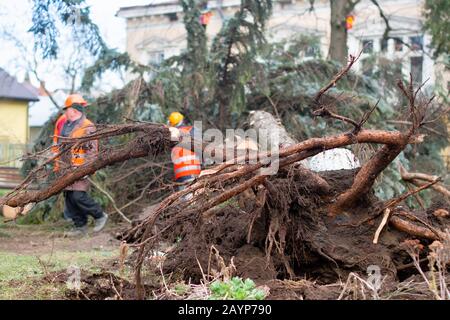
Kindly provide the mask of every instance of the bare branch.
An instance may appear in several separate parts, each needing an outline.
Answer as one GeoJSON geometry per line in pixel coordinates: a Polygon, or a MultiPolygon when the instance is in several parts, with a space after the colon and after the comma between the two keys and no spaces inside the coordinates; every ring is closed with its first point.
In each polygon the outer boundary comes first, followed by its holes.
{"type": "Polygon", "coordinates": [[[361,50],[357,57],[356,56],[350,55],[349,60],[349,62],[346,67],[343,68],[326,86],[319,90],[319,91],[316,95],[313,100],[316,105],[320,105],[320,98],[330,89],[335,86],[338,81],[347,74],[356,61],[358,60],[361,55],[362,51],[361,50]]]}
{"type": "Polygon", "coordinates": [[[388,39],[389,33],[392,29],[390,25],[388,17],[385,14],[383,10],[377,0],[371,0],[371,1],[377,8],[379,12],[380,17],[382,18],[385,24],[385,30],[383,34],[383,39],[388,39]]]}

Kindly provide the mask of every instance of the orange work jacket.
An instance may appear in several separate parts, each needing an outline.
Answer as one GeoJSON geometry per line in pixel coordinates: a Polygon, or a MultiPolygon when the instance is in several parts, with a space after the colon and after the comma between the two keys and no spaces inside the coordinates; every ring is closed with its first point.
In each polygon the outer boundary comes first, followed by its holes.
{"type": "MultiPolygon", "coordinates": [[[[174,165],[174,170],[175,180],[178,180],[184,177],[191,176],[196,177],[200,175],[201,171],[201,162],[199,158],[196,153],[190,150],[180,147],[174,147],[172,150],[172,161],[174,165]]],[[[193,128],[190,126],[185,127],[180,127],[179,129],[183,134],[188,135],[190,134],[193,128]]]]}
{"type": "MultiPolygon", "coordinates": [[[[84,117],[80,122],[73,130],[70,135],[70,138],[80,138],[87,135],[91,133],[95,130],[94,124],[89,120],[84,117]]],[[[59,141],[64,124],[68,121],[65,115],[62,115],[57,121],[55,126],[53,140],[52,151],[55,156],[60,152],[59,141]]],[[[71,148],[71,165],[76,167],[84,164],[86,160],[87,152],[85,145],[71,148]]],[[[58,171],[60,167],[59,164],[60,159],[58,156],[55,160],[54,171],[58,171]]],[[[92,152],[98,152],[98,146],[95,142],[95,149],[97,149],[92,152]]]]}

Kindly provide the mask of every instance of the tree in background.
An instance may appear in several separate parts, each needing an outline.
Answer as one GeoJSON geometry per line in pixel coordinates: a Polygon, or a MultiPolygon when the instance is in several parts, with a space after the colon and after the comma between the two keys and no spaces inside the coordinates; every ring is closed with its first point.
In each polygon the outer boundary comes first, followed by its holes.
{"type": "Polygon", "coordinates": [[[84,48],[91,56],[95,62],[91,67],[86,67],[82,81],[82,88],[87,91],[93,86],[95,80],[108,70],[117,71],[124,69],[129,69],[137,73],[142,73],[146,68],[133,62],[130,58],[127,53],[122,53],[115,49],[109,47],[102,37],[98,26],[91,20],[90,13],[90,9],[86,4],[86,0],[33,0],[33,7],[32,26],[29,31],[34,35],[35,43],[35,49],[39,51],[44,59],[49,59],[56,60],[61,54],[61,29],[67,28],[63,31],[70,32],[75,48],[84,48]]]}
{"type": "Polygon", "coordinates": [[[355,7],[361,0],[330,0],[330,26],[331,30],[329,52],[328,57],[333,60],[338,61],[344,64],[347,62],[348,56],[348,49],[347,44],[348,32],[346,24],[347,15],[348,16],[351,14],[355,7]]]}
{"type": "Polygon", "coordinates": [[[185,100],[182,108],[184,113],[195,113],[196,119],[203,119],[204,112],[202,112],[205,96],[204,87],[205,89],[207,79],[205,76],[208,65],[208,57],[209,53],[207,41],[206,31],[200,22],[201,10],[207,3],[207,1],[184,0],[180,2],[183,8],[184,22],[187,34],[187,48],[186,52],[183,56],[183,79],[186,81],[184,85],[186,89],[185,94],[185,100]]]}
{"type": "MultiPolygon", "coordinates": [[[[348,53],[347,42],[348,36],[347,19],[361,0],[330,0],[330,42],[328,58],[346,64],[348,57],[348,53]]],[[[446,0],[425,0],[424,12],[425,22],[424,29],[432,35],[432,46],[435,50],[435,58],[439,55],[449,53],[450,39],[448,31],[450,26],[450,20],[449,16],[450,8],[450,2],[446,0]]],[[[389,33],[393,30],[389,22],[389,16],[384,12],[383,7],[378,0],[370,0],[371,4],[377,7],[378,11],[386,26],[383,37],[386,39],[389,37],[389,33]]],[[[310,0],[312,11],[314,7],[314,0],[310,0]]]]}
{"type": "Polygon", "coordinates": [[[214,40],[212,48],[212,68],[215,75],[214,79],[215,83],[215,93],[214,98],[218,103],[219,122],[223,130],[231,123],[230,112],[241,113],[240,106],[245,105],[245,84],[252,78],[253,64],[258,54],[258,50],[265,41],[264,33],[266,24],[272,12],[272,0],[260,1],[242,0],[240,9],[233,18],[228,21],[214,40]]]}
{"type": "Polygon", "coordinates": [[[445,55],[448,57],[450,50],[450,1],[446,0],[425,0],[424,15],[425,19],[424,29],[432,36],[432,40],[431,45],[434,50],[434,56],[445,55]]]}
{"type": "Polygon", "coordinates": [[[170,109],[179,109],[181,105],[183,109],[193,119],[214,120],[221,128],[225,128],[236,125],[236,119],[245,109],[246,100],[245,87],[255,70],[255,61],[260,50],[266,42],[264,34],[266,23],[271,15],[272,1],[261,1],[243,0],[239,9],[233,17],[226,21],[218,35],[213,39],[211,47],[208,51],[205,31],[199,21],[201,4],[195,1],[186,1],[181,1],[185,15],[184,19],[188,42],[187,51],[179,56],[170,58],[162,67],[154,82],[161,87],[158,103],[170,109]],[[178,98],[181,86],[183,97],[178,98]],[[169,76],[172,81],[165,81],[169,76]]]}

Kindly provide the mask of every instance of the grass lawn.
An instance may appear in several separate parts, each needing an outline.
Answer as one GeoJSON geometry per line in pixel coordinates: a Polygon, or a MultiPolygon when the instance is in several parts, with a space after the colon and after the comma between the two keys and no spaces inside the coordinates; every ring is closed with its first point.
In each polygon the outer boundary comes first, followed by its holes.
{"type": "Polygon", "coordinates": [[[118,252],[116,250],[108,251],[98,251],[74,252],[56,252],[52,254],[47,254],[39,256],[31,255],[24,255],[7,252],[0,252],[0,299],[63,299],[66,288],[65,284],[60,282],[42,281],[43,277],[48,274],[56,272],[64,273],[69,267],[74,266],[78,267],[83,270],[91,272],[101,272],[101,261],[117,257],[118,252]]]}
{"type": "Polygon", "coordinates": [[[108,268],[108,262],[119,257],[119,250],[117,246],[110,245],[102,238],[87,238],[87,240],[71,240],[58,237],[54,239],[56,243],[54,248],[49,243],[54,235],[64,231],[64,226],[58,224],[28,225],[18,225],[12,222],[6,224],[0,216],[0,300],[9,299],[65,299],[65,294],[68,268],[74,265],[83,271],[95,273],[101,271],[104,267],[108,268]],[[51,280],[60,273],[59,282],[51,280]]]}
{"type": "Polygon", "coordinates": [[[13,190],[1,189],[0,190],[0,197],[2,197],[11,191],[13,190]]]}

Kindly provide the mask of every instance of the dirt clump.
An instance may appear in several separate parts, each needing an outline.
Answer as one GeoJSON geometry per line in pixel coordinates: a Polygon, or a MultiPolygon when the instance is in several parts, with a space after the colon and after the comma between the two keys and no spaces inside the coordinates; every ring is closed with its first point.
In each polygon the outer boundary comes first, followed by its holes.
{"type": "MultiPolygon", "coordinates": [[[[333,197],[351,186],[357,170],[345,170],[324,172],[319,175],[328,182],[332,190],[325,192],[315,189],[316,184],[303,179],[291,168],[283,171],[265,184],[263,188],[252,189],[253,193],[246,201],[230,199],[211,219],[193,215],[175,225],[168,240],[177,243],[167,255],[164,265],[164,272],[179,274],[186,280],[200,281],[210,269],[221,270],[210,249],[214,247],[227,264],[233,262],[236,268],[236,275],[257,280],[296,279],[317,279],[317,283],[322,285],[331,284],[341,279],[346,279],[351,272],[367,273],[367,268],[374,265],[379,267],[382,274],[393,280],[398,278],[396,267],[411,261],[407,253],[399,245],[409,236],[387,226],[381,234],[378,244],[373,244],[373,238],[383,215],[379,213],[383,203],[372,193],[362,196],[352,210],[335,217],[328,216],[327,206],[332,202],[333,197]],[[260,206],[260,199],[265,199],[260,206]]],[[[425,218],[438,225],[438,218],[432,216],[432,212],[422,212],[425,218]]],[[[164,227],[164,222],[160,221],[160,228],[164,227]]]]}
{"type": "MultiPolygon", "coordinates": [[[[80,290],[74,289],[66,290],[66,297],[71,300],[132,300],[136,298],[135,285],[125,279],[121,278],[114,274],[106,271],[95,273],[91,273],[82,271],[80,281],[81,286],[80,290]]],[[[150,293],[152,289],[157,289],[147,285],[146,288],[150,293]]]]}

